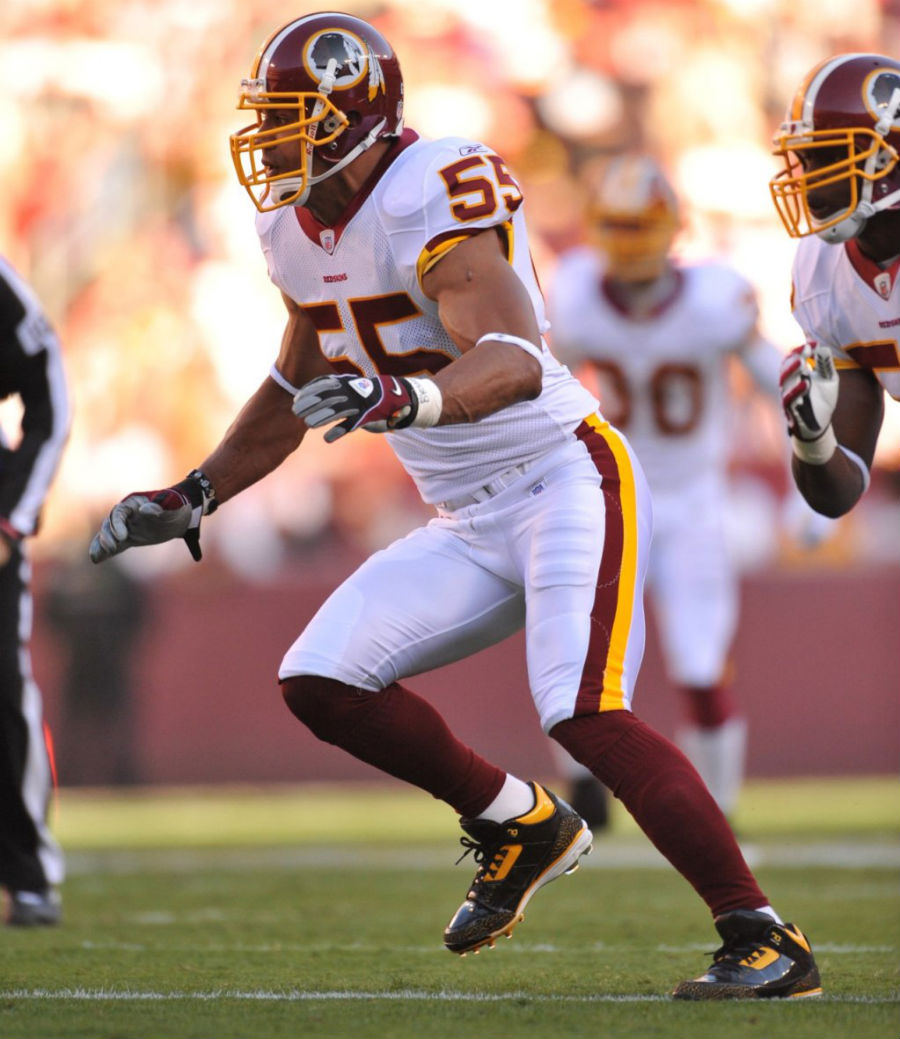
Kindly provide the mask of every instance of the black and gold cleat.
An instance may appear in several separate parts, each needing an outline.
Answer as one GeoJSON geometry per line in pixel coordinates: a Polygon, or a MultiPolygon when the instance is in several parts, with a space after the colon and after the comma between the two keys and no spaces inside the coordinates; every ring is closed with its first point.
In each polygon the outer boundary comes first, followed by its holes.
{"type": "Polygon", "coordinates": [[[718,1000],[784,998],[793,999],[815,997],[822,994],[820,979],[810,944],[801,931],[792,924],[778,924],[766,913],[749,910],[737,910],[716,918],[715,925],[724,943],[713,955],[713,962],[706,973],[697,978],[680,983],[673,992],[673,998],[687,1000],[718,1000]]]}
{"type": "Polygon", "coordinates": [[[494,944],[499,936],[510,938],[514,928],[523,919],[525,906],[537,890],[562,874],[572,872],[577,868],[580,858],[591,850],[593,836],[584,821],[569,805],[536,783],[531,783],[535,796],[535,806],[525,815],[499,823],[482,820],[461,820],[462,827],[469,836],[460,838],[467,855],[471,850],[479,867],[466,898],[444,931],[444,943],[448,950],[463,955],[494,944]]]}

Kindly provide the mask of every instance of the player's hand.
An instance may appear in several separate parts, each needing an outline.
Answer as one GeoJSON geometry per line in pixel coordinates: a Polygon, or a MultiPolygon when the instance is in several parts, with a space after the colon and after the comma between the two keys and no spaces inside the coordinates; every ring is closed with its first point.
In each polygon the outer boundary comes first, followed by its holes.
{"type": "Polygon", "coordinates": [[[162,543],[177,538],[184,538],[193,558],[198,562],[202,556],[199,543],[200,521],[205,512],[212,511],[200,480],[192,475],[172,487],[156,491],[131,493],[116,505],[104,521],[90,545],[90,559],[97,564],[132,547],[162,543]]]}
{"type": "MultiPolygon", "coordinates": [[[[414,424],[420,411],[422,386],[432,387],[439,397],[437,387],[429,380],[380,375],[370,378],[341,374],[331,374],[313,379],[302,387],[295,396],[292,407],[294,414],[303,419],[309,427],[315,428],[337,422],[323,437],[329,444],[360,427],[372,432],[383,432],[405,428],[414,424]]],[[[433,399],[426,402],[433,406],[433,399]]]]}
{"type": "Polygon", "coordinates": [[[782,403],[790,434],[799,440],[808,442],[818,440],[828,429],[837,403],[839,382],[832,355],[828,347],[820,346],[813,347],[808,343],[789,352],[782,361],[779,383],[782,403]]]}

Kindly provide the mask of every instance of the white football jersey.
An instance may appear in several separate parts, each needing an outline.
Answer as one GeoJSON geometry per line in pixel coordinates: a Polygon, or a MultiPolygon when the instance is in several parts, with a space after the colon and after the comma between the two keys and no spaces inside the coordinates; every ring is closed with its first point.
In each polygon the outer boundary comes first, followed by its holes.
{"type": "MultiPolygon", "coordinates": [[[[483,144],[459,138],[426,141],[407,129],[368,191],[362,191],[337,227],[322,226],[306,209],[286,207],[257,216],[257,227],[271,280],[313,320],[323,352],[339,372],[412,376],[436,372],[461,354],[439,321],[437,305],[422,292],[422,277],[455,244],[478,229],[497,228],[501,233],[509,261],[529,293],[540,330],[546,329],[543,301],[532,266],[519,186],[501,158],[483,144]]],[[[597,402],[543,346],[543,391],[537,399],[512,405],[475,423],[390,432],[387,439],[427,503],[438,503],[463,496],[515,466],[532,462],[567,440],[584,417],[597,410],[597,402]]]]}
{"type": "MultiPolygon", "coordinates": [[[[688,483],[723,475],[727,459],[730,397],[726,356],[742,349],[756,326],[758,311],[754,290],[746,280],[731,268],[710,262],[677,268],[679,286],[671,298],[644,320],[622,311],[607,293],[603,282],[602,259],[594,249],[578,248],[563,256],[556,270],[549,300],[551,344],[558,357],[579,372],[583,364],[585,382],[595,377],[604,417],[624,432],[641,461],[654,495],[680,492],[688,483]]],[[[772,389],[774,393],[776,374],[773,366],[772,389]]]]}
{"type": "Polygon", "coordinates": [[[900,332],[900,258],[884,271],[862,254],[856,241],[852,240],[842,245],[831,245],[814,236],[802,239],[795,255],[792,279],[792,312],[810,344],[821,343],[829,347],[835,357],[838,369],[859,368],[871,370],[892,397],[900,400],[900,352],[897,345],[900,332]]]}

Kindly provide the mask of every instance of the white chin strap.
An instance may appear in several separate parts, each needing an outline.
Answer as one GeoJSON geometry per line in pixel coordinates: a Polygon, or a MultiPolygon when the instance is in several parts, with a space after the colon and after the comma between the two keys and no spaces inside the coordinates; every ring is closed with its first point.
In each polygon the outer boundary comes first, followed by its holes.
{"type": "MultiPolygon", "coordinates": [[[[333,57],[328,63],[326,70],[319,83],[317,92],[321,95],[321,99],[317,101],[311,116],[312,129],[311,138],[305,143],[307,176],[305,187],[291,205],[299,208],[306,204],[312,187],[337,173],[351,162],[374,143],[386,122],[385,117],[346,155],[338,162],[317,176],[311,176],[314,148],[314,136],[319,124],[317,117],[321,115],[325,100],[333,90],[338,63],[333,57]]],[[[302,183],[302,178],[289,178],[278,183],[283,194],[290,194],[299,189],[302,183]]]]}
{"type": "Polygon", "coordinates": [[[874,184],[868,180],[863,187],[863,197],[855,209],[840,221],[832,226],[816,233],[818,237],[831,244],[838,244],[849,240],[859,235],[870,218],[880,212],[897,205],[900,201],[900,189],[873,203],[871,197],[874,184]]]}
{"type": "Polygon", "coordinates": [[[871,203],[861,201],[853,212],[837,223],[817,233],[818,237],[830,244],[839,244],[856,237],[863,229],[867,221],[877,211],[871,203]]]}
{"type": "MultiPolygon", "coordinates": [[[[386,123],[385,117],[359,143],[338,162],[317,176],[308,176],[305,189],[291,205],[297,207],[302,207],[308,199],[312,187],[337,173],[374,144],[386,123]]],[[[311,169],[313,144],[307,143],[307,169],[311,169]]],[[[294,180],[288,179],[279,183],[286,186],[294,183],[293,191],[300,185],[300,178],[294,180]]]]}

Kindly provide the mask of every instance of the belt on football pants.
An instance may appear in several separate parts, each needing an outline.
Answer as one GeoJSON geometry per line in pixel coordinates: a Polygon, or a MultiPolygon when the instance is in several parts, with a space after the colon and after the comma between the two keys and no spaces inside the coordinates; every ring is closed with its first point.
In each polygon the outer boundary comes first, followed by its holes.
{"type": "Polygon", "coordinates": [[[511,485],[532,467],[538,459],[530,462],[522,463],[503,472],[494,479],[466,494],[454,499],[437,503],[439,509],[446,512],[455,512],[462,508],[488,500],[511,485]]]}

